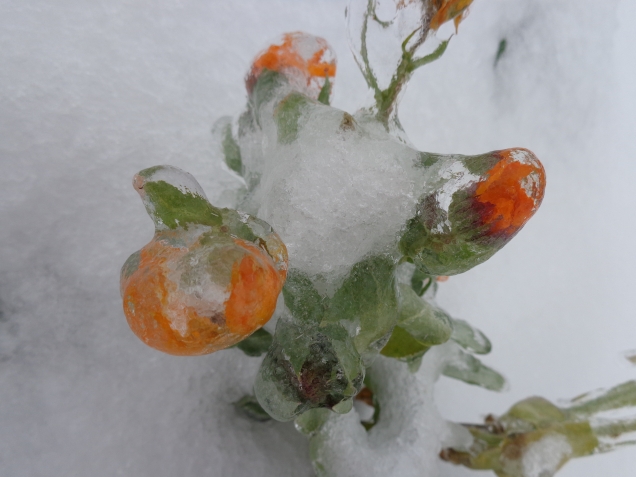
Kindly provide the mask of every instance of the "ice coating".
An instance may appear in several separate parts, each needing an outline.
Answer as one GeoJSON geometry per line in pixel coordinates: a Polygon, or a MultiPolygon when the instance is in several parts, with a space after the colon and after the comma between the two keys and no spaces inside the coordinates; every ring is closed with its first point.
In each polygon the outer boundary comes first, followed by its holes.
{"type": "Polygon", "coordinates": [[[141,171],[132,181],[155,224],[156,232],[152,241],[126,261],[121,271],[121,290],[126,318],[133,332],[147,345],[169,354],[182,355],[206,354],[234,345],[261,327],[271,318],[287,272],[287,257],[284,245],[266,223],[231,210],[214,208],[207,200],[200,186],[191,175],[171,166],[158,166],[141,171]]]}
{"type": "Polygon", "coordinates": [[[407,365],[387,358],[378,358],[369,370],[369,378],[380,405],[380,417],[378,423],[367,432],[360,421],[360,417],[355,410],[343,416],[332,414],[303,415],[297,421],[297,427],[310,435],[310,451],[318,477],[355,477],[382,476],[420,477],[424,475],[438,475],[439,461],[437,456],[442,448],[452,442],[456,446],[469,445],[472,439],[465,429],[448,423],[438,414],[433,397],[433,387],[445,362],[445,344],[434,348],[426,355],[419,371],[413,375],[408,369],[407,365]]]}
{"type": "Polygon", "coordinates": [[[334,52],[324,39],[302,32],[291,32],[283,35],[279,42],[272,44],[255,58],[246,79],[247,90],[251,94],[258,79],[264,70],[274,71],[284,74],[294,88],[306,94],[314,99],[319,99],[322,91],[324,100],[327,103],[331,92],[331,85],[336,72],[336,58],[334,52]]]}
{"type": "Polygon", "coordinates": [[[434,275],[451,275],[464,272],[489,258],[509,242],[538,209],[543,199],[546,181],[543,166],[532,152],[521,147],[474,156],[444,156],[422,153],[421,166],[430,168],[427,191],[420,199],[415,217],[410,220],[400,241],[400,252],[412,259],[427,272],[434,275]]]}
{"type": "Polygon", "coordinates": [[[260,205],[254,212],[268,222],[277,224],[276,229],[287,245],[292,261],[292,266],[312,276],[323,275],[333,279],[343,276],[353,265],[368,255],[394,246],[395,234],[414,213],[417,197],[414,164],[416,153],[386,134],[378,133],[361,125],[355,116],[320,104],[309,103],[305,105],[296,143],[280,147],[277,143],[277,130],[266,131],[268,148],[263,149],[264,170],[259,186],[254,190],[252,199],[260,205]]]}
{"type": "MultiPolygon", "coordinates": [[[[449,340],[453,333],[453,319],[412,288],[415,274],[430,283],[434,276],[461,273],[491,257],[516,234],[540,205],[545,182],[542,166],[532,153],[524,149],[510,149],[473,156],[441,155],[417,151],[370,109],[352,115],[334,108],[306,92],[306,87],[277,62],[303,56],[300,46],[287,40],[255,58],[247,85],[248,106],[240,121],[236,140],[227,120],[221,124],[226,164],[245,179],[246,190],[237,207],[263,219],[274,226],[289,250],[290,277],[284,291],[285,301],[271,346],[261,366],[255,385],[256,399],[273,418],[287,421],[313,408],[327,408],[340,413],[349,411],[352,399],[362,387],[365,370],[380,353],[406,361],[415,368],[428,349],[449,340]],[[395,279],[398,264],[412,261],[407,283],[398,284],[395,279]],[[257,66],[267,63],[271,68],[257,66]]],[[[445,367],[446,375],[495,390],[505,388],[505,379],[465,351],[457,351],[453,366],[445,367]]],[[[487,342],[465,325],[456,340],[472,350],[487,352],[487,342]]],[[[284,38],[299,38],[299,34],[288,34],[284,38]]]]}
{"type": "Polygon", "coordinates": [[[636,406],[636,382],[630,381],[606,390],[601,390],[575,398],[564,407],[560,407],[541,397],[531,397],[515,403],[502,417],[487,416],[483,425],[465,425],[473,437],[473,443],[463,448],[447,448],[442,451],[441,456],[445,460],[477,470],[489,469],[504,477],[551,477],[572,458],[590,455],[600,451],[607,451],[625,444],[636,429],[634,410],[636,406]]]}
{"type": "MultiPolygon", "coordinates": [[[[173,168],[154,168],[139,174],[134,182],[156,226],[156,239],[125,266],[122,285],[126,313],[133,330],[148,344],[175,354],[198,354],[221,349],[244,340],[278,311],[277,329],[260,352],[266,352],[256,377],[252,405],[261,407],[262,413],[280,421],[296,420],[298,428],[310,435],[314,467],[320,476],[367,475],[417,475],[420,468],[434,469],[438,453],[447,445],[448,460],[473,450],[477,437],[468,429],[444,423],[432,406],[432,385],[440,374],[498,392],[506,387],[506,379],[473,355],[490,351],[489,339],[465,322],[453,318],[435,304],[436,276],[462,273],[486,260],[508,243],[539,208],[545,189],[545,173],[534,153],[518,147],[471,156],[433,154],[413,149],[401,130],[396,109],[398,96],[414,69],[443,55],[448,40],[424,57],[414,56],[432,32],[449,20],[461,21],[470,1],[396,2],[397,16],[385,25],[377,18],[379,3],[368,1],[361,39],[361,67],[376,97],[376,106],[351,114],[328,105],[336,59],[325,40],[301,33],[289,33],[256,57],[247,76],[248,107],[239,120],[236,139],[227,118],[216,124],[227,166],[245,179],[245,189],[236,206],[264,220],[211,206],[192,177],[173,168]],[[388,85],[382,89],[369,62],[366,39],[370,17],[383,28],[397,24],[403,54],[388,85]],[[364,392],[372,394],[373,422],[362,425],[352,402],[364,392]],[[414,458],[404,459],[404,446],[420,451],[414,458]],[[280,239],[267,228],[269,223],[280,233],[280,239]],[[275,301],[282,287],[283,300],[275,301]]],[[[524,435],[523,450],[514,432],[503,438],[494,470],[516,474],[535,471],[536,454],[543,454],[547,437],[565,435],[572,447],[586,429],[534,428],[524,435]]]]}

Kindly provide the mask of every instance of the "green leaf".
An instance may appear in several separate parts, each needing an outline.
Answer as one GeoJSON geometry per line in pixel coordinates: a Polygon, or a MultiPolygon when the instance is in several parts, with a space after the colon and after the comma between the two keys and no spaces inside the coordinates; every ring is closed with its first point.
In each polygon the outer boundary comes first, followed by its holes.
{"type": "Polygon", "coordinates": [[[310,103],[310,99],[300,93],[294,92],[285,97],[278,105],[274,113],[274,118],[276,122],[278,130],[278,142],[281,144],[290,144],[297,139],[300,128],[299,122],[303,113],[310,103]]]}
{"type": "Polygon", "coordinates": [[[444,343],[449,340],[453,331],[453,326],[450,318],[444,311],[421,298],[414,292],[410,286],[403,284],[398,284],[400,308],[398,320],[398,325],[403,328],[415,339],[421,343],[428,346],[438,345],[444,343]]]}
{"type": "Polygon", "coordinates": [[[264,69],[260,74],[250,97],[250,102],[256,112],[260,109],[260,107],[273,99],[276,91],[288,83],[287,78],[281,73],[272,70],[264,69]]]}
{"type": "Polygon", "coordinates": [[[235,346],[246,354],[247,356],[256,357],[260,356],[267,352],[272,343],[273,337],[269,332],[261,328],[256,331],[248,337],[236,344],[235,346]]]}
{"type": "Polygon", "coordinates": [[[229,168],[240,175],[242,175],[243,171],[242,159],[239,146],[233,136],[231,123],[226,123],[222,132],[223,135],[222,146],[225,162],[229,168]]]}
{"type": "Polygon", "coordinates": [[[292,268],[288,273],[283,292],[285,304],[295,318],[304,321],[312,321],[317,324],[325,312],[326,306],[328,302],[327,298],[323,298],[315,289],[310,279],[304,274],[292,268]]]}
{"type": "Polygon", "coordinates": [[[419,297],[425,294],[431,287],[431,286],[436,287],[435,277],[432,276],[426,273],[422,270],[416,267],[413,274],[411,278],[411,287],[419,297]]]}
{"type": "Polygon", "coordinates": [[[326,321],[337,322],[341,320],[348,320],[360,328],[354,339],[355,347],[361,354],[370,350],[391,332],[396,322],[398,309],[394,273],[396,264],[389,256],[380,255],[368,258],[354,265],[351,271],[331,300],[331,304],[325,319],[326,321]]]}
{"type": "Polygon", "coordinates": [[[494,64],[495,68],[501,58],[505,52],[507,48],[507,40],[504,38],[500,40],[496,54],[494,64]]]}
{"type": "Polygon", "coordinates": [[[317,97],[318,101],[319,102],[323,104],[328,105],[330,104],[330,97],[332,86],[329,79],[329,75],[325,77],[325,82],[319,94],[318,99],[317,97]]]}
{"type": "Polygon", "coordinates": [[[403,328],[397,325],[393,330],[393,331],[389,340],[380,352],[384,356],[408,361],[416,359],[424,355],[430,347],[418,341],[403,328]]]}
{"type": "Polygon", "coordinates": [[[451,338],[454,341],[464,348],[476,354],[488,354],[491,350],[492,346],[490,340],[479,330],[473,327],[467,322],[463,320],[451,318],[453,326],[453,332],[451,338]]]}
{"type": "Polygon", "coordinates": [[[447,364],[442,373],[448,377],[460,380],[469,384],[476,385],[494,391],[503,391],[507,386],[506,379],[496,371],[489,367],[483,364],[480,360],[458,348],[456,349],[455,355],[451,361],[447,364]]]}
{"type": "Polygon", "coordinates": [[[511,420],[521,420],[532,424],[535,429],[538,428],[547,427],[552,424],[565,421],[566,417],[562,410],[543,397],[534,396],[515,403],[499,420],[505,424],[511,420]]]}
{"type": "Polygon", "coordinates": [[[636,381],[629,381],[601,393],[597,392],[590,395],[584,395],[573,400],[573,404],[568,410],[569,412],[581,415],[587,416],[601,412],[617,409],[631,407],[636,407],[636,381]]]}
{"type": "Polygon", "coordinates": [[[234,403],[233,403],[237,410],[248,417],[254,420],[261,422],[265,422],[271,420],[271,416],[263,409],[254,396],[247,395],[234,403]]]}
{"type": "Polygon", "coordinates": [[[206,198],[191,192],[184,192],[167,182],[161,181],[150,181],[144,184],[144,190],[148,199],[154,207],[153,216],[170,229],[175,229],[180,226],[187,228],[187,224],[198,224],[212,226],[219,226],[222,222],[220,210],[210,204],[206,198]]]}
{"type": "Polygon", "coordinates": [[[451,38],[440,43],[440,45],[432,53],[421,58],[415,59],[411,61],[408,67],[408,71],[411,72],[420,67],[430,63],[440,58],[445,52],[451,38]]]}
{"type": "Polygon", "coordinates": [[[304,435],[311,436],[317,433],[331,415],[331,411],[329,409],[321,408],[315,408],[308,410],[296,418],[294,422],[296,429],[304,435]]]}

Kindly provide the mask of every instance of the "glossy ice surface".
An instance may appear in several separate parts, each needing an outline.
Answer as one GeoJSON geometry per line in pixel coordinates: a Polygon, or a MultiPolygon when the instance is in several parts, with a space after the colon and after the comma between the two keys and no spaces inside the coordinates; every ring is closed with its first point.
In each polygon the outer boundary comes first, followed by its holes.
{"type": "Polygon", "coordinates": [[[210,353],[236,344],[264,325],[272,316],[287,272],[287,254],[283,244],[266,223],[228,209],[217,209],[209,203],[198,183],[188,174],[171,166],[159,166],[139,172],[133,182],[155,224],[156,232],[152,241],[139,251],[130,256],[122,268],[121,291],[126,317],[133,332],[148,345],[161,351],[177,355],[196,355],[210,353]]]}
{"type": "Polygon", "coordinates": [[[419,398],[440,374],[496,392],[508,388],[504,377],[474,356],[490,352],[489,338],[466,322],[452,317],[434,302],[438,281],[474,268],[505,247],[537,211],[544,197],[547,176],[539,159],[528,149],[515,147],[471,156],[420,151],[413,147],[399,121],[397,106],[409,79],[417,69],[442,57],[450,41],[435,35],[451,19],[457,29],[472,1],[398,1],[388,17],[386,5],[372,0],[353,1],[348,10],[351,45],[376,103],[351,114],[329,106],[336,66],[334,52],[324,39],[300,32],[288,33],[255,57],[246,77],[248,105],[236,124],[224,117],[215,127],[228,168],[244,179],[232,206],[272,225],[279,235],[269,239],[233,226],[226,217],[239,212],[223,212],[209,205],[198,185],[182,173],[171,194],[154,190],[170,167],[142,171],[134,181],[158,230],[153,242],[130,260],[122,271],[124,307],[132,328],[147,344],[174,354],[196,354],[215,351],[236,344],[250,356],[265,354],[254,384],[255,399],[248,395],[236,405],[255,419],[295,420],[297,428],[310,436],[314,468],[320,477],[341,477],[345,475],[418,475],[417,466],[391,457],[410,447],[401,444],[385,454],[374,451],[390,436],[408,435],[409,443],[425,452],[419,465],[430,467],[442,445],[444,459],[476,469],[492,469],[502,477],[551,477],[570,458],[590,454],[600,448],[600,431],[591,425],[589,416],[573,416],[570,422],[551,414],[541,426],[514,428],[509,434],[483,438],[469,427],[444,422],[434,409],[430,396],[419,398]],[[369,41],[389,32],[399,39],[399,50],[388,51],[383,62],[382,46],[370,50],[369,41]],[[373,409],[372,419],[360,422],[352,408],[363,396],[373,409]],[[275,334],[248,337],[276,313],[275,334]],[[403,399],[392,396],[385,373],[393,373],[403,399]],[[425,371],[407,394],[409,373],[417,373],[421,366],[425,371]],[[289,270],[282,251],[289,250],[289,270]],[[410,417],[410,406],[422,407],[410,417]],[[350,20],[356,11],[363,22],[350,20]]]}

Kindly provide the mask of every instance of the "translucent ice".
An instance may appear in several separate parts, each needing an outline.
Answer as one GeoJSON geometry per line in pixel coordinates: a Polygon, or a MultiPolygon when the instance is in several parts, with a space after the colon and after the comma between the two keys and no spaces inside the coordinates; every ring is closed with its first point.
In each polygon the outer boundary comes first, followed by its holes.
{"type": "Polygon", "coordinates": [[[156,235],[149,244],[128,258],[121,271],[121,291],[126,317],[131,328],[140,339],[152,347],[171,354],[182,355],[206,354],[235,344],[261,327],[271,318],[287,271],[287,255],[284,245],[267,224],[250,216],[228,209],[217,209],[210,204],[200,186],[192,176],[172,166],[158,166],[141,171],[134,179],[133,184],[155,224],[156,235]]]}
{"type": "MultiPolygon", "coordinates": [[[[259,372],[255,392],[260,404],[278,420],[288,420],[310,409],[323,407],[346,413],[361,388],[366,370],[378,353],[408,361],[415,367],[428,348],[445,342],[453,335],[453,319],[421,294],[435,276],[461,273],[485,261],[503,247],[537,210],[543,197],[546,176],[538,159],[528,150],[516,148],[473,156],[443,155],[416,151],[379,111],[364,109],[353,115],[327,105],[336,62],[325,40],[299,32],[287,35],[255,58],[247,78],[248,103],[234,138],[230,121],[223,119],[216,127],[228,167],[243,177],[246,190],[235,206],[265,220],[274,227],[289,251],[290,271],[274,339],[259,372]],[[399,284],[396,275],[406,275],[399,284]]],[[[501,390],[504,380],[470,354],[457,350],[454,367],[449,364],[446,374],[473,384],[501,390]]],[[[460,322],[456,341],[481,353],[489,350],[487,344],[460,322]]],[[[447,17],[453,19],[463,11],[463,6],[447,17]]],[[[447,11],[439,4],[434,11],[447,11]]]]}
{"type": "Polygon", "coordinates": [[[451,442],[456,446],[470,445],[471,437],[465,429],[446,422],[437,412],[433,398],[433,387],[444,365],[447,351],[444,345],[433,348],[425,357],[419,371],[413,375],[404,363],[384,358],[377,359],[369,370],[368,380],[379,402],[380,412],[379,422],[367,432],[361,423],[360,418],[355,409],[344,416],[315,411],[302,415],[296,422],[298,428],[310,436],[311,455],[319,477],[356,477],[381,476],[420,477],[424,475],[436,475],[439,465],[438,454],[442,448],[451,442]]]}
{"type": "Polygon", "coordinates": [[[562,408],[541,397],[531,397],[518,402],[499,418],[489,415],[483,425],[466,425],[474,439],[470,446],[460,450],[449,448],[444,450],[441,455],[446,460],[472,468],[482,470],[489,469],[504,477],[551,477],[572,458],[584,456],[601,451],[607,451],[629,442],[629,436],[636,431],[636,420],[634,414],[636,407],[636,382],[631,381],[607,390],[598,391],[576,398],[562,408]]]}

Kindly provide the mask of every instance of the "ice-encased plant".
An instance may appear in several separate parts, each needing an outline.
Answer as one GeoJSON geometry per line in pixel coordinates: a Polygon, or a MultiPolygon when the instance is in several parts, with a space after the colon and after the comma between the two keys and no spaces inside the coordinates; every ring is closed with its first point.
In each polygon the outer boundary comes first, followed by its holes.
{"type": "Polygon", "coordinates": [[[176,355],[206,354],[236,345],[249,356],[264,356],[254,387],[254,396],[245,396],[236,406],[255,419],[295,420],[297,429],[309,436],[313,465],[319,476],[434,476],[440,458],[475,469],[490,469],[505,477],[546,477],[554,474],[569,458],[610,449],[626,440],[622,436],[636,429],[636,419],[613,419],[605,413],[636,405],[636,382],[627,383],[604,393],[577,399],[562,409],[538,397],[519,402],[501,417],[489,416],[483,425],[461,425],[443,421],[432,400],[433,385],[440,374],[495,391],[505,388],[505,378],[475,357],[490,352],[490,343],[483,333],[440,309],[434,300],[440,277],[462,273],[487,260],[511,240],[537,210],[543,197],[546,173],[534,153],[520,147],[470,156],[435,154],[414,149],[400,125],[396,106],[414,70],[443,56],[451,38],[439,39],[441,26],[452,21],[457,29],[473,0],[397,0],[381,5],[375,0],[353,0],[346,11],[352,50],[374,98],[373,104],[352,115],[328,105],[337,67],[334,53],[324,39],[298,32],[286,34],[254,59],[246,79],[248,106],[238,121],[236,136],[231,118],[222,118],[214,128],[228,167],[244,179],[233,209],[214,208],[193,176],[173,166],[156,166],[139,172],[133,182],[155,224],[154,240],[129,258],[122,269],[121,286],[125,314],[134,333],[151,347],[176,355]]]}

